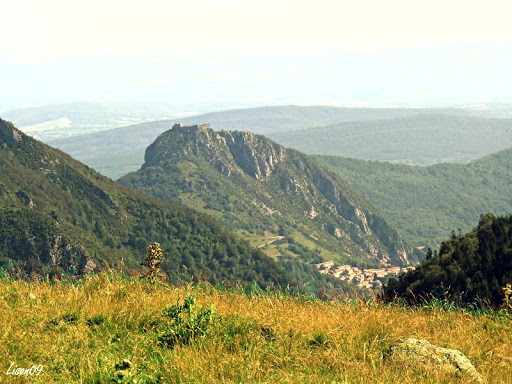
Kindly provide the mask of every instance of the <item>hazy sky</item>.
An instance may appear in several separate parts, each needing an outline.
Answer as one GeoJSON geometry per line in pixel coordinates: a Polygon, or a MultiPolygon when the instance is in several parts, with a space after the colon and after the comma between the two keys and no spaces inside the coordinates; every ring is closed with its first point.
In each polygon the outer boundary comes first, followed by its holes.
{"type": "Polygon", "coordinates": [[[374,1],[278,0],[269,1],[189,0],[185,1],[131,0],[116,1],[78,0],[0,0],[0,87],[0,107],[19,105],[86,100],[161,101],[180,104],[237,102],[256,105],[282,103],[324,103],[350,105],[433,104],[512,100],[512,1],[390,0],[374,1]]]}

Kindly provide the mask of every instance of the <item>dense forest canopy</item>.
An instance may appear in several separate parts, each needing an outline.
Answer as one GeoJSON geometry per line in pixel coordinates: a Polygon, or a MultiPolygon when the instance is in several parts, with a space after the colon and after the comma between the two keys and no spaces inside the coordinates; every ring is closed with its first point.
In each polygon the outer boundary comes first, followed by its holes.
{"type": "Polygon", "coordinates": [[[512,216],[496,217],[490,213],[482,216],[478,225],[475,229],[465,235],[453,233],[450,239],[442,243],[438,254],[429,252],[425,261],[413,271],[401,275],[398,280],[392,278],[384,288],[383,297],[387,300],[392,300],[396,298],[403,298],[412,303],[435,297],[442,299],[449,297],[463,304],[472,304],[479,301],[495,306],[499,306],[503,300],[502,288],[512,283],[512,216]]]}

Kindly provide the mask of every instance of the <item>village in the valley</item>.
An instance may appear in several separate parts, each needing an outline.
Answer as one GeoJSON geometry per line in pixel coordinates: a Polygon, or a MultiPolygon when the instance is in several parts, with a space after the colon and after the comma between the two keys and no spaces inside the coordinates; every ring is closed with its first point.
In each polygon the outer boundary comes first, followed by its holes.
{"type": "Polygon", "coordinates": [[[362,269],[348,265],[334,266],[334,260],[315,264],[321,274],[329,274],[342,280],[356,284],[358,288],[375,289],[380,289],[386,281],[391,277],[395,277],[410,270],[414,270],[414,267],[392,267],[384,268],[362,269]]]}

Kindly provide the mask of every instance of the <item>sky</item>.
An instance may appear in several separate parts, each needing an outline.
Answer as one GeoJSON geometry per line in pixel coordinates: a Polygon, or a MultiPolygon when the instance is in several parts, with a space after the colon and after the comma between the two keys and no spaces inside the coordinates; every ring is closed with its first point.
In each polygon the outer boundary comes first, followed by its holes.
{"type": "Polygon", "coordinates": [[[275,104],[323,104],[353,106],[386,106],[399,105],[420,106],[512,102],[512,1],[436,0],[361,0],[357,1],[301,0],[218,0],[212,1],[110,0],[0,0],[0,108],[79,101],[156,101],[179,105],[208,103],[213,104],[268,105],[275,104]]]}

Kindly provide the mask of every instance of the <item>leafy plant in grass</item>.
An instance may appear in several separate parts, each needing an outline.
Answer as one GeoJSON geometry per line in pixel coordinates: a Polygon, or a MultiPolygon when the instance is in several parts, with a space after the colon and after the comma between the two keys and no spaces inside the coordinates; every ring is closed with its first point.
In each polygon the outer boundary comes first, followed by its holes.
{"type": "Polygon", "coordinates": [[[213,305],[208,306],[208,308],[204,308],[195,304],[195,297],[191,295],[186,297],[182,305],[178,299],[176,304],[169,307],[164,310],[164,316],[167,321],[164,332],[159,337],[159,341],[168,347],[173,348],[178,345],[189,345],[201,338],[211,335],[217,316],[213,305]]]}
{"type": "Polygon", "coordinates": [[[321,331],[319,332],[318,332],[313,335],[313,339],[309,341],[309,344],[314,347],[325,347],[329,346],[329,343],[325,334],[321,331]]]}

